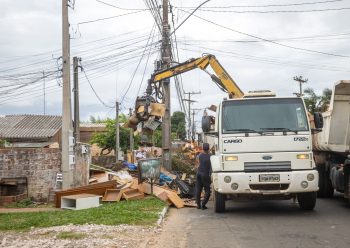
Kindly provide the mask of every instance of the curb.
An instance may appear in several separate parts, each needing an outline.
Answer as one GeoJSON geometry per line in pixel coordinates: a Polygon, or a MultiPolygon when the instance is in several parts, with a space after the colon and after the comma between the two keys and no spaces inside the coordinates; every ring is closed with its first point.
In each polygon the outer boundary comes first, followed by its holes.
{"type": "Polygon", "coordinates": [[[158,220],[157,221],[157,226],[160,226],[162,223],[164,219],[167,212],[168,212],[169,206],[167,206],[163,208],[162,212],[161,212],[158,220]]]}

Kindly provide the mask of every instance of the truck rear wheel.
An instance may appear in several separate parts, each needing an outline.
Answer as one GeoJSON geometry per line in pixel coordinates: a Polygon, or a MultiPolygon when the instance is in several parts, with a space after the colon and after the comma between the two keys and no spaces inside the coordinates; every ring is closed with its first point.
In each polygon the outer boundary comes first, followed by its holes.
{"type": "Polygon", "coordinates": [[[214,209],[216,213],[221,213],[225,212],[225,203],[226,197],[225,195],[218,192],[214,190],[214,209]]]}
{"type": "Polygon", "coordinates": [[[305,193],[301,193],[297,195],[297,197],[300,209],[305,210],[313,210],[316,204],[317,194],[317,192],[309,192],[305,193]]]}
{"type": "Polygon", "coordinates": [[[316,165],[317,169],[317,170],[319,174],[319,189],[317,193],[317,196],[321,198],[324,197],[325,197],[325,183],[324,185],[325,178],[325,174],[324,170],[325,172],[324,166],[326,165],[322,164],[318,164],[316,165]]]}

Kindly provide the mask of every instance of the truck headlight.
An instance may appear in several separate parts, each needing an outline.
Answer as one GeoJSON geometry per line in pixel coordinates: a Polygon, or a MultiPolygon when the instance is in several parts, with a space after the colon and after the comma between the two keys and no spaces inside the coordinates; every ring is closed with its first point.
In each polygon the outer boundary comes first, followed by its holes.
{"type": "Polygon", "coordinates": [[[237,161],[238,160],[238,156],[225,156],[225,161],[237,161]]]}
{"type": "Polygon", "coordinates": [[[301,183],[301,187],[305,189],[306,188],[308,187],[308,182],[306,181],[302,181],[301,183]]]}
{"type": "Polygon", "coordinates": [[[230,183],[231,181],[231,177],[229,176],[225,176],[224,179],[225,184],[226,183],[230,183]]]}
{"type": "Polygon", "coordinates": [[[239,185],[236,183],[232,183],[231,186],[232,191],[233,190],[237,190],[239,185]]]}
{"type": "Polygon", "coordinates": [[[311,173],[307,175],[307,180],[309,181],[313,181],[315,177],[314,174],[311,173]]]}
{"type": "Polygon", "coordinates": [[[297,159],[309,159],[310,155],[309,157],[309,154],[297,154],[296,158],[297,156],[297,159]]]}

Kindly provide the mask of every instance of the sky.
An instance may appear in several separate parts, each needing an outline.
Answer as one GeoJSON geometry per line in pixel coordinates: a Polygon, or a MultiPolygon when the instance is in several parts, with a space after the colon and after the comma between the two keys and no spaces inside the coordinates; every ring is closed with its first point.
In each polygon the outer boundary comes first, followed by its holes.
{"type": "MultiPolygon", "coordinates": [[[[324,88],[331,88],[336,81],[350,79],[350,14],[350,0],[248,0],[244,1],[232,0],[211,0],[198,9],[172,36],[175,62],[181,62],[210,53],[216,57],[244,92],[267,89],[276,92],[278,96],[290,96],[299,90],[298,85],[292,78],[301,75],[309,80],[303,87],[311,87],[320,94],[324,88]]],[[[147,4],[151,0],[72,0],[69,10],[71,57],[81,57],[79,76],[80,110],[81,120],[86,121],[92,116],[103,118],[115,116],[115,100],[121,101],[121,112],[128,113],[136,98],[144,93],[147,81],[154,70],[154,62],[160,58],[160,33],[147,4]]],[[[60,115],[62,107],[61,55],[62,41],[62,1],[54,0],[23,0],[19,1],[7,0],[0,0],[0,29],[3,33],[0,37],[0,115],[17,114],[41,114],[60,115]]],[[[193,108],[202,109],[218,102],[226,96],[211,80],[207,74],[200,70],[193,70],[182,75],[182,92],[202,92],[193,96],[193,108]]],[[[172,10],[169,16],[172,31],[180,24],[195,7],[199,6],[205,0],[171,0],[172,10]]],[[[180,110],[179,99],[175,86],[174,80],[171,80],[171,112],[180,110]]],[[[195,120],[200,120],[200,110],[195,120]]]]}

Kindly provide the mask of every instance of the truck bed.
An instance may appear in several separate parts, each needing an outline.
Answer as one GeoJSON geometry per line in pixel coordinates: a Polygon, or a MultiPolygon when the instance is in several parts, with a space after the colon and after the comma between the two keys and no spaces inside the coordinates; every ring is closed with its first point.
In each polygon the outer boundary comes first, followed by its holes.
{"type": "Polygon", "coordinates": [[[322,131],[318,133],[313,135],[313,149],[316,151],[328,151],[340,153],[349,153],[350,135],[349,129],[350,127],[350,80],[342,80],[335,83],[332,94],[330,103],[329,110],[323,113],[322,112],[324,124],[322,131]]]}

